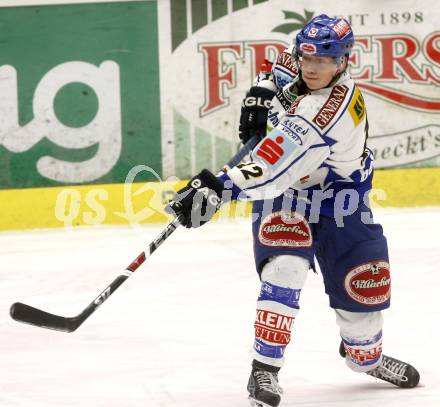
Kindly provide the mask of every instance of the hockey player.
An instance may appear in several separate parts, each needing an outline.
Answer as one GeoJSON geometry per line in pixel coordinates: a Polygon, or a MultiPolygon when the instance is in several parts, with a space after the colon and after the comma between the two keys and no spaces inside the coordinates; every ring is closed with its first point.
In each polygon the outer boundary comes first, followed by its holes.
{"type": "Polygon", "coordinates": [[[180,190],[168,207],[186,227],[197,227],[207,222],[223,202],[233,199],[248,199],[253,201],[254,222],[253,229],[255,262],[261,281],[261,289],[257,302],[252,369],[248,384],[249,397],[253,406],[279,406],[282,391],[278,381],[278,373],[283,364],[286,345],[290,342],[292,326],[299,311],[300,295],[310,268],[314,269],[314,256],[319,264],[330,305],[335,311],[342,341],[340,351],[348,367],[356,372],[363,372],[401,387],[413,387],[418,384],[419,374],[413,366],[382,354],[382,311],[390,306],[390,274],[387,245],[381,226],[373,221],[368,199],[373,172],[371,151],[367,148],[368,126],[365,104],[360,91],[346,70],[354,36],[347,20],[320,15],[312,20],[298,33],[294,46],[279,56],[269,75],[259,76],[257,85],[251,88],[243,102],[239,136],[244,142],[257,133],[263,138],[250,155],[250,160],[217,175],[205,170],[192,178],[186,187],[180,190]],[[267,117],[272,130],[265,135],[267,117]]]}

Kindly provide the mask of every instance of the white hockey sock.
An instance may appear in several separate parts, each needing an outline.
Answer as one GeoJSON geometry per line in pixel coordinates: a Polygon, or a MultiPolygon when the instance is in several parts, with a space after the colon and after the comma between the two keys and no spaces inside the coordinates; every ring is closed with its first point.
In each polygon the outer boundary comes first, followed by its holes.
{"type": "Polygon", "coordinates": [[[340,332],[346,353],[346,363],[349,368],[357,372],[366,372],[373,369],[381,363],[382,355],[382,333],[383,319],[380,311],[378,312],[355,313],[341,310],[336,310],[337,322],[340,327],[340,332]]]}

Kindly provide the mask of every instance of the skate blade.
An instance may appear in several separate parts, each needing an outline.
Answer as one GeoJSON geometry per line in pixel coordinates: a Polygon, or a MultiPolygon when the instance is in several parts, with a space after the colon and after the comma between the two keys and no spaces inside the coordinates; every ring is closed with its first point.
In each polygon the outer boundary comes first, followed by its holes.
{"type": "Polygon", "coordinates": [[[264,403],[260,401],[256,400],[250,396],[248,398],[251,406],[254,407],[273,407],[268,404],[264,403]]]}

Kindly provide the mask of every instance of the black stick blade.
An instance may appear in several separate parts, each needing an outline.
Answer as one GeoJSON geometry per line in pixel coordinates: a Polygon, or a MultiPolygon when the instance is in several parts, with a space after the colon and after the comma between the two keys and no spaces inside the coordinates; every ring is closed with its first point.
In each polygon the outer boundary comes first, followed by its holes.
{"type": "Polygon", "coordinates": [[[49,313],[25,304],[24,303],[16,302],[10,308],[10,315],[14,320],[25,323],[44,328],[67,332],[72,332],[82,323],[75,318],[67,318],[49,313]]]}

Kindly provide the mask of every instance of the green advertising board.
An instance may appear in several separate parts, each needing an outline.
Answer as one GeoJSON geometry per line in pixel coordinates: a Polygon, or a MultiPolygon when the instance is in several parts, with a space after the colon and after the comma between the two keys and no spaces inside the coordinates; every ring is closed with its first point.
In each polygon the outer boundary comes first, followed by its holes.
{"type": "MultiPolygon", "coordinates": [[[[134,165],[145,164],[161,175],[161,140],[157,16],[157,2],[123,2],[2,8],[0,15],[1,39],[0,48],[0,189],[63,185],[124,182],[126,175],[134,165]]],[[[140,173],[137,181],[154,179],[150,173],[140,173]]]]}

